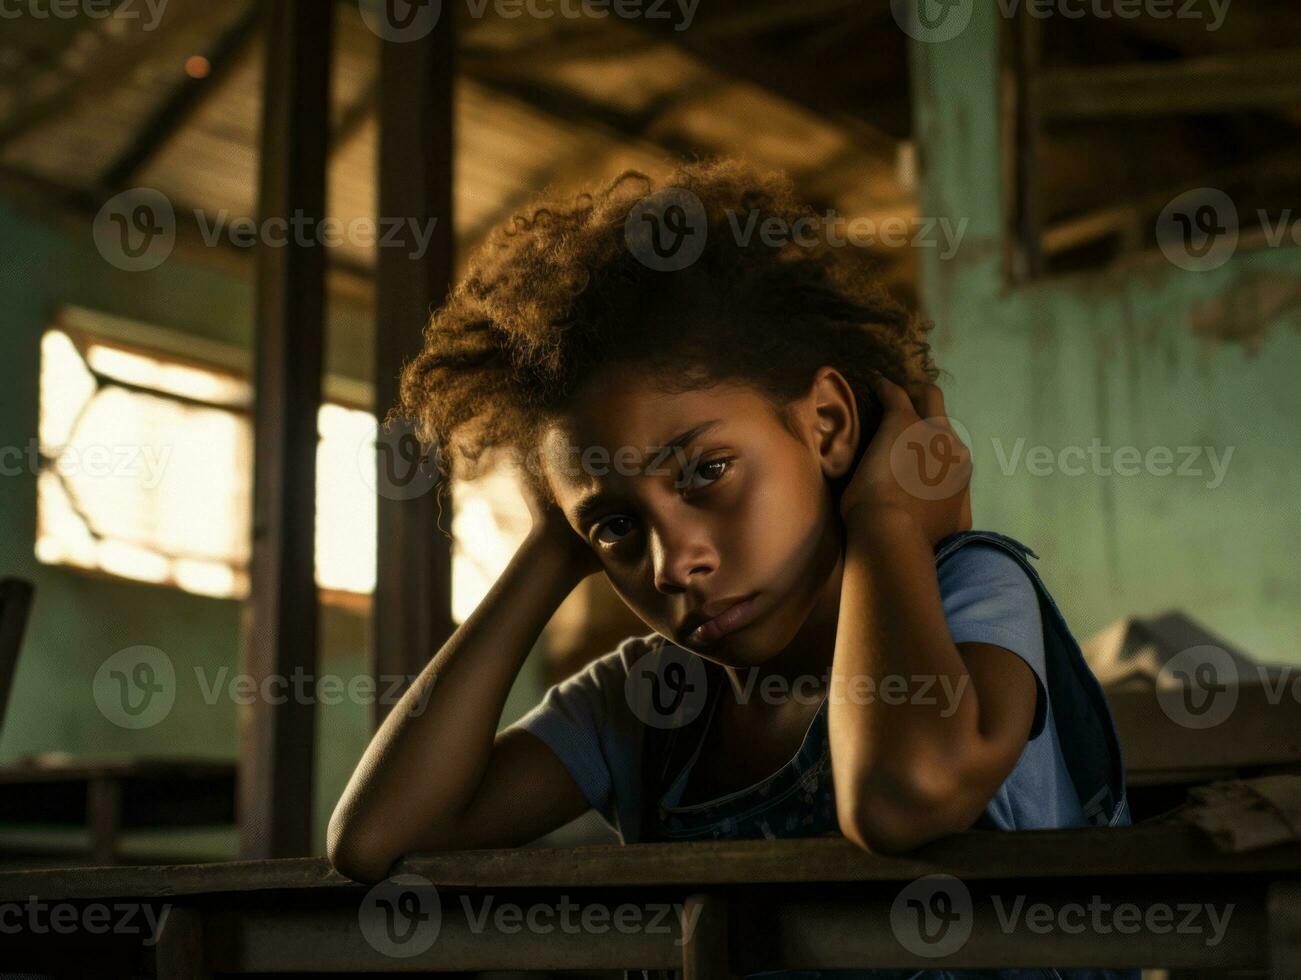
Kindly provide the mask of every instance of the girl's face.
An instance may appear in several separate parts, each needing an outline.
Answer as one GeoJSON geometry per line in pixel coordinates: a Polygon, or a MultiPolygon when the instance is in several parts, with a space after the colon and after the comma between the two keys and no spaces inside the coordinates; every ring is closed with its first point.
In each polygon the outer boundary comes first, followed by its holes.
{"type": "Polygon", "coordinates": [[[547,429],[542,443],[547,476],[557,502],[572,527],[596,551],[615,590],[648,626],[677,644],[730,667],[756,666],[786,649],[810,615],[840,557],[841,537],[829,480],[844,475],[852,463],[858,422],[850,389],[839,373],[824,367],[807,395],[790,405],[790,426],[784,425],[771,401],[755,388],[736,383],[668,394],[626,369],[608,369],[586,385],[565,416],[547,429]]]}

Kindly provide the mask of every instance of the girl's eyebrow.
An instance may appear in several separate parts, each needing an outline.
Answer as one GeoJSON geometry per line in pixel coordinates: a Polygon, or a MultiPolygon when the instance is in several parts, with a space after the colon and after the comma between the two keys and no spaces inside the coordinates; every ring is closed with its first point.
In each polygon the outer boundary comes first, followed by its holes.
{"type": "MultiPolygon", "coordinates": [[[[606,495],[602,490],[597,489],[581,497],[574,507],[574,519],[577,527],[585,527],[595,513],[606,506],[606,495]]],[[[714,419],[699,424],[673,438],[666,443],[653,449],[683,450],[701,435],[719,425],[724,420],[714,419]]]]}
{"type": "Polygon", "coordinates": [[[722,419],[714,419],[700,424],[684,432],[656,448],[683,449],[693,441],[705,432],[715,427],[721,423],[722,419]]]}
{"type": "Polygon", "coordinates": [[[584,496],[574,505],[574,521],[578,528],[585,528],[594,514],[605,506],[605,495],[598,490],[584,496]]]}

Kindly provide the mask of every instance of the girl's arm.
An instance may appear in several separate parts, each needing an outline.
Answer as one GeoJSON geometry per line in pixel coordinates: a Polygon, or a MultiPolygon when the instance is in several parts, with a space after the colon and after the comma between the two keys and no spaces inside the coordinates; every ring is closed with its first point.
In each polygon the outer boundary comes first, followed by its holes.
{"type": "Polygon", "coordinates": [[[413,851],[520,845],[537,838],[581,815],[589,806],[571,775],[550,749],[529,732],[517,731],[496,735],[502,710],[515,678],[546,622],[581,579],[596,569],[594,554],[561,518],[535,521],[535,527],[484,600],[432,659],[384,721],[362,757],[332,815],[327,834],[327,850],[332,864],[342,873],[359,881],[379,881],[400,856],[413,851]]]}
{"type": "Polygon", "coordinates": [[[903,390],[882,378],[877,389],[887,413],[841,502],[846,532],[845,562],[831,688],[828,723],[839,820],[844,835],[872,851],[900,851],[970,826],[1011,771],[1024,748],[1034,717],[1037,685],[1030,667],[1012,651],[986,643],[953,644],[942,604],[932,546],[952,532],[970,527],[969,456],[947,423],[940,389],[928,385],[917,397],[924,423],[903,390]],[[939,501],[910,481],[907,466],[936,468],[941,465],[965,467],[966,473],[949,482],[955,493],[939,501]],[[872,692],[870,697],[853,697],[854,690],[872,692]],[[956,692],[952,699],[936,692],[956,692]]]}

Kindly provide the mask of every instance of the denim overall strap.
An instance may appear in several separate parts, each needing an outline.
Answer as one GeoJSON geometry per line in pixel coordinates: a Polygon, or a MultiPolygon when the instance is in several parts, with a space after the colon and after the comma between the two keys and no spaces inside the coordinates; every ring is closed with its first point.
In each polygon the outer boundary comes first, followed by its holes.
{"type": "Polygon", "coordinates": [[[1091,824],[1103,826],[1127,825],[1130,821],[1120,744],[1107,699],[1056,604],[1028,558],[1039,558],[1029,548],[1012,538],[992,531],[962,531],[941,541],[935,548],[937,566],[966,544],[981,543],[997,547],[1015,559],[1027,573],[1038,595],[1044,629],[1048,693],[1064,760],[1086,816],[1091,824]]]}

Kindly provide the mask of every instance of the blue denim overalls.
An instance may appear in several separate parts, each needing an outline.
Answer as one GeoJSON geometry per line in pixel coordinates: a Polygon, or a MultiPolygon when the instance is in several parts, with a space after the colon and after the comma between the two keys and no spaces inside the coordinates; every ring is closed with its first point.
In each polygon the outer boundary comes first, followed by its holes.
{"type": "MultiPolygon", "coordinates": [[[[680,799],[707,726],[726,682],[722,667],[705,660],[709,683],[708,704],[691,724],[669,729],[647,729],[643,750],[643,807],[637,841],[804,837],[840,834],[831,771],[825,697],[796,755],[772,775],[754,785],[710,801],[684,806],[666,805],[666,800],[680,799]]],[[[967,531],[946,538],[935,549],[937,566],[966,543],[981,542],[1003,549],[1026,570],[1038,593],[1043,622],[1049,697],[1065,763],[1090,824],[1121,827],[1130,823],[1119,743],[1106,699],[1055,603],[1026,557],[1039,557],[1014,539],[993,532],[967,531]]],[[[987,977],[1004,980],[1138,980],[1140,970],[1027,969],[980,970],[773,971],[750,975],[778,980],[974,980],[987,977]]],[[[986,813],[973,826],[993,828],[986,813]]]]}

